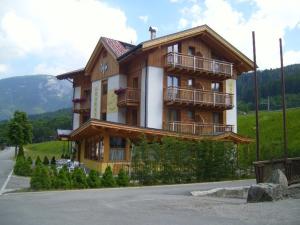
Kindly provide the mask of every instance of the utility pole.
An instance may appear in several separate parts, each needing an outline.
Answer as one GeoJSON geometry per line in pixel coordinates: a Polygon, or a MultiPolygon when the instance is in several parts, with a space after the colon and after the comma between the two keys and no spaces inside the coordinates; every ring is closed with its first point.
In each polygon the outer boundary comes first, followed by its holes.
{"type": "Polygon", "coordinates": [[[283,60],[282,44],[282,40],[280,37],[279,41],[280,49],[280,53],[281,71],[281,86],[282,98],[282,102],[283,120],[283,126],[284,144],[284,157],[286,158],[288,157],[287,144],[287,136],[286,119],[286,111],[285,94],[285,81],[284,77],[283,60]]]}
{"type": "Polygon", "coordinates": [[[256,55],[255,35],[255,34],[254,30],[253,32],[252,30],[253,49],[253,53],[254,71],[254,75],[255,97],[256,115],[256,161],[259,161],[260,156],[259,151],[259,130],[258,113],[258,89],[257,72],[256,55]]]}

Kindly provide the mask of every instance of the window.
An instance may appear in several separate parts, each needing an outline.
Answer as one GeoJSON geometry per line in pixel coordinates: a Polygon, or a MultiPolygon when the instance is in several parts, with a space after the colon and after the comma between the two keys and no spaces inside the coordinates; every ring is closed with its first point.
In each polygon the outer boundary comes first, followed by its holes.
{"type": "Polygon", "coordinates": [[[132,109],[131,114],[131,125],[133,126],[137,126],[137,122],[138,124],[137,119],[138,114],[137,116],[137,110],[136,109],[132,109]]]}
{"type": "Polygon", "coordinates": [[[99,136],[94,136],[96,137],[91,137],[85,140],[85,149],[84,156],[86,159],[95,160],[102,160],[103,158],[104,146],[103,142],[103,138],[99,136]]]}
{"type": "Polygon", "coordinates": [[[169,109],[168,112],[168,121],[172,122],[175,121],[180,121],[180,114],[179,110],[173,109],[169,109]]]}
{"type": "Polygon", "coordinates": [[[188,78],[187,85],[189,88],[195,87],[194,86],[194,79],[190,78],[189,80],[188,78]]]}
{"type": "Polygon", "coordinates": [[[107,93],[107,81],[104,81],[102,84],[102,95],[106,95],[107,93]]]}
{"type": "Polygon", "coordinates": [[[194,56],[195,54],[195,47],[189,47],[188,50],[188,55],[190,56],[194,56]]]}
{"type": "Polygon", "coordinates": [[[126,140],[124,138],[118,137],[110,137],[110,150],[109,159],[112,161],[120,161],[125,160],[125,156],[126,140]]]}
{"type": "Polygon", "coordinates": [[[132,83],[132,87],[134,88],[138,88],[139,84],[138,86],[138,77],[134,77],[136,78],[133,78],[132,83]]]}
{"type": "Polygon", "coordinates": [[[101,114],[101,120],[106,121],[107,120],[107,116],[106,112],[102,113],[101,114]]]}
{"type": "Polygon", "coordinates": [[[195,119],[195,111],[191,110],[188,110],[187,116],[188,114],[188,118],[190,121],[194,121],[195,119]]]}
{"type": "Polygon", "coordinates": [[[181,51],[181,44],[179,43],[178,43],[168,46],[167,50],[169,54],[171,52],[180,53],[181,51]]]}
{"type": "Polygon", "coordinates": [[[221,87],[220,83],[216,82],[212,82],[211,87],[212,91],[216,92],[220,92],[220,85],[221,87]]]}
{"type": "Polygon", "coordinates": [[[216,124],[221,124],[221,114],[218,112],[213,112],[213,123],[216,124]]]}
{"type": "Polygon", "coordinates": [[[179,87],[179,78],[175,76],[171,75],[169,75],[168,78],[167,83],[168,87],[179,87]]]}

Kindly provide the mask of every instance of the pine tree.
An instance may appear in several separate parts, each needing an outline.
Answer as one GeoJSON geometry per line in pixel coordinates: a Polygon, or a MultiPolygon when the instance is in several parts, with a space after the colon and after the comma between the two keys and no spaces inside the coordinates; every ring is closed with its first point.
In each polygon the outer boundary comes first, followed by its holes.
{"type": "Polygon", "coordinates": [[[109,166],[107,167],[106,167],[105,171],[102,177],[102,185],[105,187],[114,187],[116,186],[116,182],[115,180],[110,166],[109,166]]]}
{"type": "Polygon", "coordinates": [[[89,187],[92,188],[96,188],[101,187],[101,180],[99,176],[99,173],[98,172],[94,170],[90,170],[89,174],[87,178],[87,182],[89,187]]]}
{"type": "Polygon", "coordinates": [[[129,178],[127,174],[123,168],[121,168],[118,174],[117,181],[118,186],[120,186],[124,187],[128,186],[129,182],[129,178]]]}
{"type": "Polygon", "coordinates": [[[41,160],[39,156],[38,155],[35,161],[35,166],[41,165],[42,164],[41,160]]]}
{"type": "Polygon", "coordinates": [[[76,188],[86,188],[88,187],[86,175],[82,169],[78,167],[76,167],[73,172],[72,175],[73,187],[76,188]]]}
{"type": "Polygon", "coordinates": [[[51,165],[56,165],[56,160],[54,155],[51,160],[51,165]]]}
{"type": "Polygon", "coordinates": [[[43,160],[43,164],[47,166],[49,165],[49,160],[47,156],[45,156],[43,160]]]}

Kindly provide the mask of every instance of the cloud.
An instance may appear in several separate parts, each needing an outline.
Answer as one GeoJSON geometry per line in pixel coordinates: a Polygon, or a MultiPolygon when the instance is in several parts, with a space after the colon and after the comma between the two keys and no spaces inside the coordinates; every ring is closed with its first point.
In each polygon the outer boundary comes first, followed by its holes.
{"type": "Polygon", "coordinates": [[[291,50],[284,53],[284,64],[286,65],[300,63],[300,51],[293,51],[291,50]]]}
{"type": "Polygon", "coordinates": [[[2,74],[7,72],[9,67],[8,66],[4,64],[0,64],[0,74],[2,74]]]}
{"type": "Polygon", "coordinates": [[[97,42],[101,36],[106,36],[127,42],[131,42],[135,43],[137,39],[136,31],[127,24],[127,19],[125,14],[122,10],[112,7],[103,1],[91,0],[86,0],[82,1],[78,0],[29,0],[25,1],[21,0],[1,0],[0,19],[0,61],[6,61],[29,57],[33,56],[41,61],[47,62],[45,67],[43,63],[38,62],[34,70],[47,72],[46,69],[50,71],[56,71],[58,67],[67,70],[84,66],[97,42]]]}
{"type": "Polygon", "coordinates": [[[196,26],[204,24],[207,24],[227,40],[243,52],[250,58],[252,58],[252,46],[251,31],[255,30],[256,34],[257,54],[258,65],[261,69],[278,67],[279,47],[278,40],[281,36],[284,40],[285,31],[297,28],[300,18],[299,7],[300,9],[300,1],[296,0],[289,0],[288,3],[280,0],[251,0],[243,1],[243,4],[248,4],[255,7],[255,9],[247,19],[243,13],[233,8],[229,1],[221,0],[205,0],[203,4],[197,3],[187,6],[180,11],[182,16],[178,24],[182,24],[182,19],[184,19],[188,22],[187,26],[196,26]]]}
{"type": "Polygon", "coordinates": [[[183,29],[187,27],[188,25],[188,20],[184,18],[180,18],[178,26],[178,29],[183,29]]]}
{"type": "Polygon", "coordinates": [[[145,23],[149,22],[148,21],[148,16],[146,15],[144,16],[139,16],[139,19],[145,23]]]}

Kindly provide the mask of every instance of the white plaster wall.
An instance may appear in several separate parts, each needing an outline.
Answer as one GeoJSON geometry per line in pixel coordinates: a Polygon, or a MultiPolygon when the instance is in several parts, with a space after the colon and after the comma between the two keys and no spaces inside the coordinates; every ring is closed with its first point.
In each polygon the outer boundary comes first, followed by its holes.
{"type": "Polygon", "coordinates": [[[229,125],[234,125],[234,132],[237,133],[237,103],[236,80],[232,79],[228,79],[227,81],[226,79],[226,92],[232,94],[233,94],[233,101],[234,107],[230,110],[226,110],[226,124],[229,125]]]}
{"type": "Polygon", "coordinates": [[[140,108],[140,126],[143,127],[145,126],[145,106],[146,108],[145,103],[145,86],[146,70],[147,69],[145,66],[142,70],[141,79],[141,91],[140,108]]]}
{"type": "MultiPolygon", "coordinates": [[[[76,113],[73,113],[73,130],[77,129],[78,127],[79,129],[80,119],[80,114],[76,113]]],[[[74,99],[77,99],[81,97],[81,86],[77,86],[79,87],[74,87],[74,99]]]]}
{"type": "Polygon", "coordinates": [[[116,96],[112,96],[113,94],[111,93],[115,91],[114,90],[121,88],[126,88],[127,86],[127,79],[126,75],[118,74],[119,75],[115,75],[108,78],[108,87],[107,104],[113,104],[116,109],[112,112],[107,112],[107,121],[115,122],[120,123],[125,123],[126,121],[126,111],[117,107],[117,101],[113,100],[112,97],[116,98],[116,96]]]}
{"type": "Polygon", "coordinates": [[[90,117],[96,119],[100,119],[101,105],[101,80],[96,80],[98,81],[93,81],[92,84],[91,102],[91,113],[90,117]]]}
{"type": "Polygon", "coordinates": [[[162,129],[163,109],[163,70],[162,68],[149,66],[148,69],[148,75],[147,104],[148,106],[146,107],[147,111],[147,127],[152,128],[162,129]]]}

